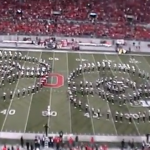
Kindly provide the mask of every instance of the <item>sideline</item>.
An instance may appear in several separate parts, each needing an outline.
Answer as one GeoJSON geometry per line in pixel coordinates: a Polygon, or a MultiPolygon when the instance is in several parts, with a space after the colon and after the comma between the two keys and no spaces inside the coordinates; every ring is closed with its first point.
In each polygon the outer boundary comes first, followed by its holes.
{"type": "MultiPolygon", "coordinates": [[[[146,137],[144,136],[121,136],[105,135],[95,135],[93,136],[96,143],[97,142],[120,142],[124,139],[126,141],[130,141],[134,140],[134,142],[141,142],[146,140],[146,137]]],[[[42,137],[44,135],[40,133],[25,133],[9,132],[1,132],[0,135],[0,139],[5,139],[16,140],[20,140],[20,139],[22,135],[24,139],[32,140],[35,139],[35,136],[38,136],[42,137]]],[[[79,139],[79,141],[87,142],[91,140],[92,135],[78,135],[79,139]]],[[[75,135],[71,134],[64,134],[63,139],[64,137],[64,141],[67,141],[71,136],[74,140],[75,139],[75,135]]],[[[50,138],[50,136],[54,137],[59,135],[57,134],[53,134],[53,133],[48,135],[50,138]]]]}
{"type": "MultiPolygon", "coordinates": [[[[32,49],[28,48],[1,48],[0,46],[0,50],[11,51],[25,51],[42,52],[40,51],[45,52],[49,52],[64,53],[80,53],[85,54],[83,53],[90,54],[99,54],[114,55],[119,55],[114,51],[105,51],[107,50],[94,51],[90,50],[92,51],[86,50],[88,51],[73,51],[65,49],[59,50],[53,49],[51,50],[40,48],[41,49],[37,48],[30,48],[32,49]]],[[[125,55],[140,56],[150,56],[150,52],[144,52],[140,51],[142,52],[133,52],[125,54],[119,54],[121,55],[125,55]]]]}

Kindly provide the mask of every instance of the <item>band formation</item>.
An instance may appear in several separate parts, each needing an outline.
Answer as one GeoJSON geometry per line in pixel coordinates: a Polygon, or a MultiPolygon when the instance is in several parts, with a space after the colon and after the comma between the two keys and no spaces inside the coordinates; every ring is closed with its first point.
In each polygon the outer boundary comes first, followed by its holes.
{"type": "Polygon", "coordinates": [[[115,114],[112,114],[111,110],[107,110],[103,112],[99,109],[95,109],[95,108],[91,106],[86,102],[82,100],[85,99],[89,96],[96,96],[100,97],[110,105],[117,105],[120,107],[124,107],[125,105],[136,106],[142,107],[143,103],[146,103],[150,96],[150,93],[149,74],[132,66],[128,64],[113,64],[109,62],[101,62],[91,63],[87,63],[80,65],[74,70],[70,74],[68,78],[68,98],[72,106],[80,111],[82,111],[86,117],[92,117],[97,119],[101,119],[104,118],[109,119],[112,117],[114,118],[115,122],[120,122],[120,123],[126,120],[130,123],[134,122],[135,120],[138,124],[141,120],[143,122],[150,121],[150,110],[146,109],[148,110],[143,112],[138,112],[134,114],[127,113],[123,112],[119,112],[116,110],[115,114]],[[95,72],[98,72],[99,76],[99,78],[94,82],[85,81],[83,76],[85,75],[83,74],[91,74],[95,72]],[[119,76],[113,76],[113,74],[111,78],[111,72],[113,71],[115,75],[116,72],[126,74],[135,78],[138,78],[138,83],[135,81],[119,76]],[[76,82],[76,81],[77,78],[82,79],[84,79],[78,82],[76,82]],[[105,77],[100,76],[103,72],[105,77]],[[142,99],[143,101],[140,100],[142,99]]]}
{"type": "MultiPolygon", "coordinates": [[[[116,111],[115,113],[110,110],[105,110],[105,112],[100,109],[95,108],[85,100],[84,102],[83,99],[87,99],[88,95],[94,97],[94,96],[101,97],[97,100],[102,100],[106,101],[110,105],[115,105],[120,107],[129,106],[148,106],[148,100],[150,97],[150,86],[149,81],[150,77],[148,73],[138,69],[134,65],[126,64],[117,64],[109,62],[101,61],[103,62],[89,63],[85,63],[80,65],[71,72],[67,79],[68,85],[68,89],[67,93],[68,99],[73,107],[79,111],[83,112],[84,116],[89,118],[92,117],[96,119],[103,119],[101,118],[110,119],[112,116],[116,122],[122,122],[128,120],[131,124],[134,120],[138,123],[142,121],[143,122],[150,121],[150,110],[146,109],[146,111],[142,112],[137,112],[134,114],[132,114],[125,112],[116,111]],[[83,79],[84,74],[91,74],[96,72],[100,76],[93,82],[87,81],[83,79]],[[115,74],[122,73],[135,78],[134,81],[124,77],[120,76],[115,76],[111,74],[112,70],[115,74]],[[104,73],[106,75],[101,76],[100,73],[104,73]],[[78,80],[81,79],[81,81],[78,80]]],[[[2,90],[1,96],[4,101],[11,100],[15,97],[19,97],[37,93],[41,89],[42,89],[50,76],[49,75],[51,72],[51,63],[44,60],[26,55],[24,55],[20,52],[2,51],[0,54],[0,73],[1,77],[0,88],[4,90],[2,90]],[[33,86],[25,87],[22,89],[14,89],[14,91],[11,91],[6,88],[8,84],[13,84],[17,82],[22,78],[34,78],[36,81],[33,86]],[[26,62],[31,63],[30,67],[24,67],[26,62]]],[[[47,115],[45,116],[50,116],[50,106],[48,106],[47,115]]]]}
{"type": "Polygon", "coordinates": [[[50,64],[44,60],[39,60],[38,58],[32,57],[25,55],[23,56],[21,52],[17,52],[5,51],[1,52],[0,50],[0,74],[1,78],[0,87],[4,89],[2,95],[1,95],[4,101],[13,99],[15,97],[25,96],[31,94],[38,92],[43,86],[46,81],[47,77],[48,78],[47,74],[50,72],[51,68],[50,64]],[[17,82],[22,78],[35,78],[40,79],[36,82],[35,81],[35,85],[27,87],[25,87],[22,89],[15,89],[14,91],[10,91],[4,87],[8,85],[6,84],[13,84],[17,82]],[[26,63],[27,62],[32,63],[32,65],[29,65],[34,67],[24,67],[24,63],[26,63]],[[39,80],[41,79],[42,77],[42,80],[39,80]]]}

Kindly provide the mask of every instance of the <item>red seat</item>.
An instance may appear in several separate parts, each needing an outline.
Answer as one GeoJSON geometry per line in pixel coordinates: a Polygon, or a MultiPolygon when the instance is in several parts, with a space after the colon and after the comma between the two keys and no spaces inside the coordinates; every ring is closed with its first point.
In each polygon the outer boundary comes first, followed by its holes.
{"type": "Polygon", "coordinates": [[[130,38],[143,39],[150,39],[149,29],[138,25],[135,28],[131,26],[127,25],[126,16],[132,16],[139,25],[140,23],[145,24],[150,22],[150,14],[149,16],[150,8],[150,2],[146,0],[139,1],[131,0],[124,0],[123,2],[119,0],[110,0],[108,1],[104,0],[98,1],[100,0],[86,0],[82,1],[66,0],[58,1],[44,0],[40,1],[36,0],[26,0],[26,2],[21,3],[15,0],[0,0],[1,5],[0,6],[0,32],[5,34],[7,33],[14,34],[18,33],[19,34],[25,34],[44,35],[59,34],[69,36],[79,36],[83,35],[98,36],[98,37],[105,36],[112,38],[127,38],[132,39],[130,38]],[[84,23],[82,22],[89,19],[89,12],[93,12],[97,13],[97,19],[98,23],[94,24],[90,23],[84,23]],[[57,24],[47,23],[46,24],[44,20],[56,19],[52,14],[51,11],[60,11],[61,15],[57,17],[57,24]],[[69,23],[65,20],[68,19],[74,21],[80,21],[80,23],[72,24],[74,23],[69,23]],[[22,15],[16,13],[19,8],[23,11],[22,15]],[[86,5],[90,3],[90,6],[86,5]]]}

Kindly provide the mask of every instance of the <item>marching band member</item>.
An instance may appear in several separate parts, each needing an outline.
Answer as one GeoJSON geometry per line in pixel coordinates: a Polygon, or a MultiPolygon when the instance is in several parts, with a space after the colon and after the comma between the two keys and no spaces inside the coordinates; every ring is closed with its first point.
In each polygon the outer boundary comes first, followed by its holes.
{"type": "Polygon", "coordinates": [[[101,64],[99,63],[101,62],[97,62],[97,68],[99,72],[100,70],[101,64]]]}
{"type": "Polygon", "coordinates": [[[91,112],[93,116],[95,113],[95,109],[93,108],[91,108],[91,112]]]}
{"type": "Polygon", "coordinates": [[[3,99],[5,102],[6,98],[6,93],[4,91],[3,95],[3,99]]]}
{"type": "Polygon", "coordinates": [[[27,93],[29,96],[31,89],[30,85],[27,90],[27,93]]]}
{"type": "Polygon", "coordinates": [[[82,102],[79,100],[78,104],[79,108],[80,112],[82,108],[82,102]]]}
{"type": "Polygon", "coordinates": [[[26,89],[24,87],[22,91],[24,92],[22,92],[22,96],[25,96],[26,89]]]}
{"type": "Polygon", "coordinates": [[[107,112],[107,119],[110,119],[110,115],[111,111],[109,109],[107,112]]]}
{"type": "Polygon", "coordinates": [[[14,98],[13,97],[13,93],[14,92],[10,91],[10,99],[14,98]]]}
{"type": "Polygon", "coordinates": [[[73,100],[74,108],[78,107],[77,106],[77,101],[75,97],[73,100]]]}
{"type": "Polygon", "coordinates": [[[98,118],[100,118],[102,115],[100,109],[97,109],[98,118]]]}
{"type": "Polygon", "coordinates": [[[115,122],[118,122],[118,116],[119,114],[117,110],[115,113],[115,122]]]}
{"type": "Polygon", "coordinates": [[[18,88],[17,92],[17,96],[19,99],[20,95],[20,90],[18,88]]]}
{"type": "Polygon", "coordinates": [[[88,113],[89,111],[89,105],[87,103],[85,106],[85,112],[88,113]]]}
{"type": "Polygon", "coordinates": [[[95,64],[93,62],[91,66],[93,68],[90,70],[94,71],[95,69],[95,64]]]}

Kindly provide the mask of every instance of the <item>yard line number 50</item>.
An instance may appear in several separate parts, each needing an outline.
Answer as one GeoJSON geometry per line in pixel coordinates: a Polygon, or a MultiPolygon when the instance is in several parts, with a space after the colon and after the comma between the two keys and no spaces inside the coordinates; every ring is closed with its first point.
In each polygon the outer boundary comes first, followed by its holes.
{"type": "Polygon", "coordinates": [[[15,115],[16,111],[17,110],[11,109],[9,110],[5,109],[1,111],[0,112],[0,116],[2,114],[3,115],[7,115],[8,112],[8,115],[15,115]]]}

